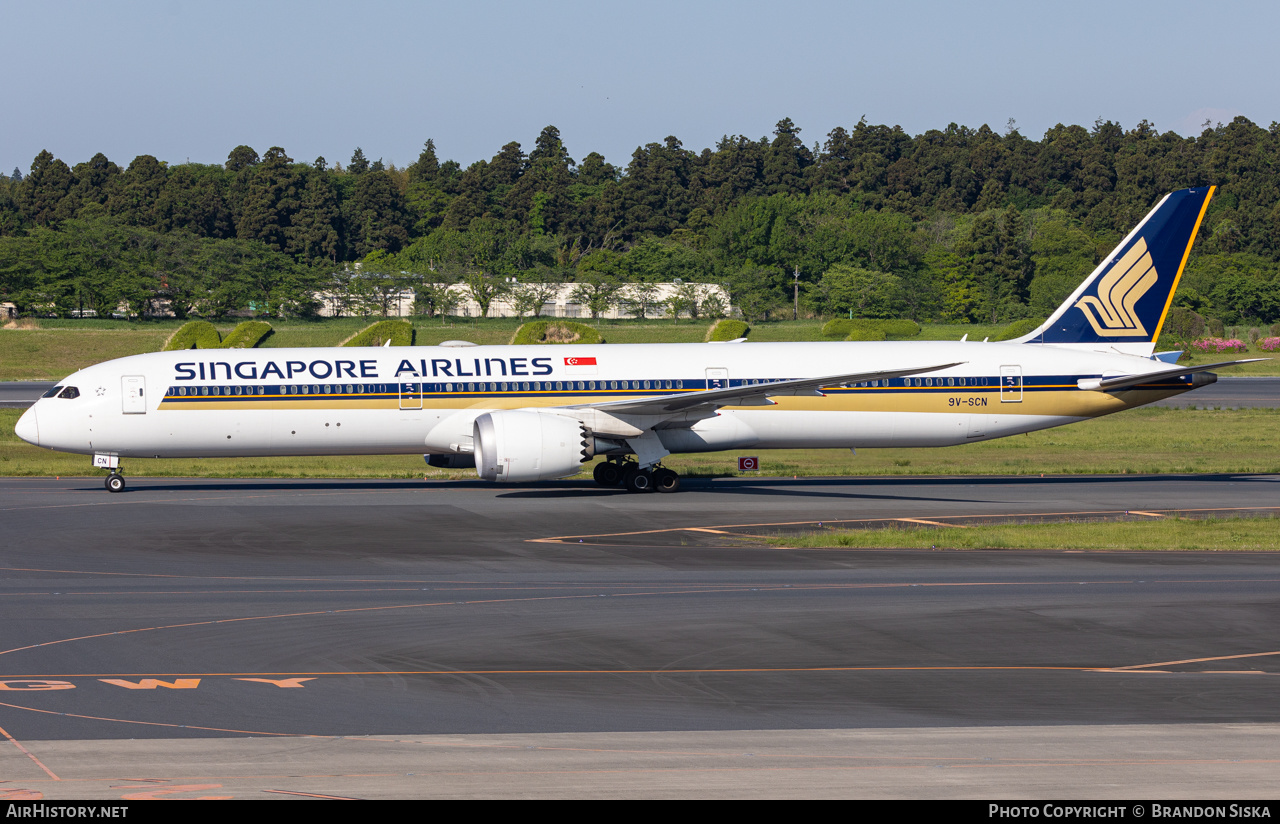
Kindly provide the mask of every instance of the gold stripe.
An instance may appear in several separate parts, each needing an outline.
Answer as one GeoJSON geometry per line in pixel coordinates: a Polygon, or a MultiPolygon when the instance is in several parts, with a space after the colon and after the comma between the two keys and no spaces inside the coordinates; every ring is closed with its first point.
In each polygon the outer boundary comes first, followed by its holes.
{"type": "MultiPolygon", "coordinates": [[[[775,405],[755,407],[723,407],[728,411],[751,412],[791,411],[921,413],[942,413],[956,415],[1022,415],[1095,417],[1146,404],[1183,393],[1191,388],[1183,383],[1158,389],[1128,389],[1123,395],[1081,390],[1073,386],[1059,385],[1047,391],[1024,391],[1019,402],[1002,402],[997,387],[981,392],[968,391],[875,393],[872,389],[818,396],[774,396],[775,405]]],[[[325,411],[374,410],[420,413],[431,410],[546,408],[560,408],[568,403],[584,404],[614,399],[586,396],[572,397],[477,397],[425,398],[422,407],[401,409],[396,399],[329,401],[322,406],[313,401],[238,401],[231,397],[223,400],[194,403],[160,403],[160,411],[217,411],[280,410],[325,411]]]]}
{"type": "Polygon", "coordinates": [[[1152,341],[1153,345],[1158,341],[1164,322],[1177,290],[1191,250],[1210,202],[1217,186],[1210,186],[1185,250],[1178,268],[1173,285],[1157,325],[1153,333],[1152,341]]]}

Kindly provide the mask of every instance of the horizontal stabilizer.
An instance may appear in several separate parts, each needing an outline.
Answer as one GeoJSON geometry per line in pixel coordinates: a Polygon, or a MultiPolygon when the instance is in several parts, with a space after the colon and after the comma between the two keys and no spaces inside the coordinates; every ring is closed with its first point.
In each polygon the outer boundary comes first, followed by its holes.
{"type": "Polygon", "coordinates": [[[1080,389],[1098,391],[1109,391],[1127,388],[1132,386],[1156,382],[1161,380],[1199,373],[1221,368],[1264,360],[1269,358],[1257,358],[1171,369],[1136,375],[1119,376],[1104,378],[1089,378],[1081,379],[1076,383],[1080,389]]]}

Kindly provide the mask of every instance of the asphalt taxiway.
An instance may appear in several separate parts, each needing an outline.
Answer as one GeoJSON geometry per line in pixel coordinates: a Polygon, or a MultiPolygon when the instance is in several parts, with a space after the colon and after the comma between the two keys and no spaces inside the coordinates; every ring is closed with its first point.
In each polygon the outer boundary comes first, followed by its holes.
{"type": "Polygon", "coordinates": [[[127,493],[108,495],[98,479],[0,479],[0,791],[78,797],[310,794],[355,797],[500,796],[763,796],[1236,797],[1269,794],[1279,757],[1268,744],[1280,730],[1279,677],[1280,558],[1270,553],[985,552],[803,549],[766,545],[761,537],[873,519],[947,523],[965,519],[1157,519],[1179,510],[1270,513],[1280,506],[1280,476],[1122,476],[1056,478],[696,479],[679,495],[633,495],[571,482],[509,488],[464,482],[131,479],[127,493]]]}

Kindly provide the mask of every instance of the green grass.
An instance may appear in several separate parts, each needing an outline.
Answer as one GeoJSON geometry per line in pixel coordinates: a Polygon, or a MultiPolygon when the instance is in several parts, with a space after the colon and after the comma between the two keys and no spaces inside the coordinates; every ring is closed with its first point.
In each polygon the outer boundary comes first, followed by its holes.
{"type": "MultiPolygon", "coordinates": [[[[744,475],[784,476],[1053,475],[1139,473],[1280,473],[1280,451],[1276,448],[1280,422],[1280,409],[1210,410],[1145,408],[1027,435],[947,448],[895,449],[864,449],[854,456],[846,450],[751,450],[670,456],[664,464],[690,477],[735,477],[737,455],[758,453],[762,472],[744,475]]],[[[399,456],[212,459],[132,459],[126,462],[130,475],[225,477],[281,477],[460,478],[475,477],[471,471],[431,469],[413,455],[399,456]]],[[[48,476],[93,474],[86,456],[55,453],[20,442],[12,432],[21,410],[0,408],[0,475],[48,476]]]]}
{"type": "MultiPolygon", "coordinates": [[[[80,368],[113,358],[159,350],[168,336],[183,323],[175,320],[135,321],[96,319],[68,320],[40,319],[35,330],[0,329],[0,380],[58,380],[80,368]]],[[[639,343],[702,343],[711,320],[582,320],[600,331],[610,344],[639,343]]],[[[484,345],[505,345],[523,322],[516,318],[474,319],[412,317],[418,345],[436,345],[446,340],[461,339],[484,345]]],[[[372,317],[310,320],[290,319],[272,321],[274,332],[261,343],[262,348],[278,348],[335,346],[372,323],[372,317]]],[[[759,342],[800,341],[824,341],[821,319],[754,323],[748,339],[759,342]]],[[[1280,357],[1251,348],[1248,353],[1236,355],[1185,355],[1182,362],[1193,365],[1245,357],[1269,357],[1273,360],[1220,370],[1222,375],[1280,375],[1280,357]]],[[[959,324],[925,324],[916,340],[958,340],[965,334],[977,342],[1002,330],[1004,325],[959,324]]],[[[236,322],[214,324],[224,337],[235,328],[236,322]]]]}
{"type": "Polygon", "coordinates": [[[769,541],[774,546],[824,548],[1017,549],[1128,551],[1280,551],[1280,529],[1275,518],[1176,519],[1088,523],[1057,523],[983,526],[964,528],[892,527],[878,529],[816,532],[803,535],[776,538],[769,541]]]}

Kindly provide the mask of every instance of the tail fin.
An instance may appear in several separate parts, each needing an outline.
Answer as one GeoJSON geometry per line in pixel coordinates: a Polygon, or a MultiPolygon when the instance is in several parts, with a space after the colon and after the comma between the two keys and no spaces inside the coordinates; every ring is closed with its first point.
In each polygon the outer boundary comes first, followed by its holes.
{"type": "Polygon", "coordinates": [[[1016,341],[1022,343],[1068,345],[1150,356],[1183,271],[1194,240],[1216,186],[1175,191],[1165,196],[1039,329],[1016,341]]]}

